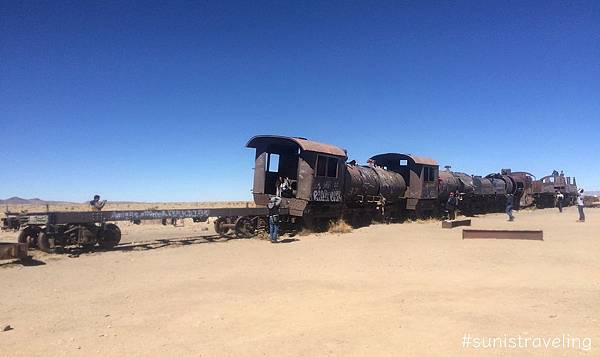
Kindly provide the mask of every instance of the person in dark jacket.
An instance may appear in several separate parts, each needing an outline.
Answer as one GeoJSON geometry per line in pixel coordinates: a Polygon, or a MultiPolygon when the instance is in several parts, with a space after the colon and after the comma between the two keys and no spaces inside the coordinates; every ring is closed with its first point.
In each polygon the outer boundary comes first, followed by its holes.
{"type": "Polygon", "coordinates": [[[449,220],[455,220],[456,216],[455,212],[457,208],[458,204],[458,200],[454,193],[450,191],[449,197],[446,203],[446,213],[449,220]]]}
{"type": "Polygon", "coordinates": [[[508,215],[509,219],[507,220],[512,221],[514,220],[514,217],[512,213],[514,202],[514,197],[512,194],[508,194],[507,196],[506,205],[506,214],[508,215]]]}
{"type": "Polygon", "coordinates": [[[277,243],[279,226],[279,212],[281,201],[281,197],[275,196],[271,198],[269,203],[267,204],[269,221],[269,233],[270,239],[272,243],[277,243]]]}
{"type": "Polygon", "coordinates": [[[93,211],[101,211],[105,205],[106,204],[106,200],[102,201],[100,201],[100,197],[99,195],[95,195],[92,201],[89,202],[90,206],[93,211]]]}

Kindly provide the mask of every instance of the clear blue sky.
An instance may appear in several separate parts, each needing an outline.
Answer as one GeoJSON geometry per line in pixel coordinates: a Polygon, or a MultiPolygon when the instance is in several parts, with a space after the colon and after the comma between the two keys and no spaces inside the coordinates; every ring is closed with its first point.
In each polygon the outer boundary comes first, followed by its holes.
{"type": "Polygon", "coordinates": [[[0,120],[2,129],[0,159],[0,198],[16,196],[59,200],[84,201],[96,192],[110,200],[179,201],[250,199],[254,151],[243,146],[256,133],[301,136],[347,148],[350,158],[364,163],[373,154],[394,151],[430,156],[463,172],[485,174],[509,167],[542,176],[557,168],[577,177],[581,187],[600,189],[600,1],[557,1],[423,1],[403,2],[197,1],[129,2],[121,1],[2,1],[0,5],[0,120]]]}

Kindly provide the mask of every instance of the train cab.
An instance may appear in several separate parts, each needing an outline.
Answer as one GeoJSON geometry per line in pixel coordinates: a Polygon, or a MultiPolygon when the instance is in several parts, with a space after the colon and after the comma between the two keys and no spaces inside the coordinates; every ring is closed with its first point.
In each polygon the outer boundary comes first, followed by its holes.
{"type": "Polygon", "coordinates": [[[407,186],[405,195],[406,199],[406,209],[417,211],[435,211],[437,207],[439,166],[435,160],[428,158],[408,154],[394,153],[387,153],[370,157],[375,164],[387,170],[399,173],[403,178],[407,186]]]}
{"type": "Polygon", "coordinates": [[[288,208],[291,216],[303,216],[309,203],[325,205],[341,205],[344,176],[344,169],[347,156],[346,151],[338,147],[309,140],[303,138],[266,135],[252,137],[247,143],[247,147],[256,149],[253,188],[253,195],[255,203],[260,206],[266,205],[271,197],[277,195],[282,196],[282,208],[288,208]],[[291,188],[286,192],[282,192],[281,185],[284,181],[291,188]]]}

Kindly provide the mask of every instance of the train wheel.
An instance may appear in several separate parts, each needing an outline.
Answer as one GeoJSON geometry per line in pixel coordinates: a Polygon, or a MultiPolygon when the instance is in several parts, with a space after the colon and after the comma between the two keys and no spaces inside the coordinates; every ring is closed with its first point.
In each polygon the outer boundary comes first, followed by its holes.
{"type": "Polygon", "coordinates": [[[354,228],[358,228],[360,227],[359,220],[359,216],[355,214],[348,214],[343,217],[343,219],[347,222],[354,228]]]}
{"type": "Polygon", "coordinates": [[[225,228],[224,225],[230,223],[226,217],[219,217],[221,218],[217,218],[214,222],[214,229],[217,234],[221,236],[223,236],[229,233],[230,232],[230,228],[225,228]]]}
{"type": "MultiPolygon", "coordinates": [[[[314,226],[315,232],[325,232],[329,230],[330,225],[332,221],[333,220],[327,217],[317,217],[319,218],[315,218],[315,221],[314,226]]],[[[366,214],[365,216],[361,216],[361,221],[367,220],[366,219],[366,214]]]]}
{"type": "Polygon", "coordinates": [[[30,226],[21,231],[18,237],[18,242],[21,243],[26,243],[28,244],[28,248],[34,248],[37,246],[37,242],[39,235],[42,231],[40,227],[34,226],[30,226]]]}
{"type": "Polygon", "coordinates": [[[235,227],[236,238],[251,238],[255,236],[257,232],[257,228],[255,224],[251,218],[246,216],[242,216],[236,220],[235,227]]]}
{"type": "Polygon", "coordinates": [[[121,230],[117,225],[113,224],[106,224],[101,234],[101,239],[99,243],[100,247],[107,249],[112,248],[119,244],[121,237],[121,230]]]}
{"type": "Polygon", "coordinates": [[[364,213],[359,215],[358,220],[359,218],[359,227],[365,227],[370,226],[373,220],[372,216],[368,213],[366,212],[364,213]]]}
{"type": "Polygon", "coordinates": [[[46,253],[55,253],[56,249],[53,242],[51,242],[47,235],[43,232],[41,232],[38,236],[37,245],[40,250],[46,253]]]}
{"type": "Polygon", "coordinates": [[[529,195],[523,195],[523,197],[521,197],[521,207],[529,207],[533,205],[533,196],[529,195]]]}

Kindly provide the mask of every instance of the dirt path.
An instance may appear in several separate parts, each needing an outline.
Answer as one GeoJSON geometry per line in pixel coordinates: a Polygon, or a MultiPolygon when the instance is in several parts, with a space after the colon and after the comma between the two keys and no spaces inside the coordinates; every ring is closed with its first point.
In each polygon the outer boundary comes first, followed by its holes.
{"type": "MultiPolygon", "coordinates": [[[[206,241],[198,238],[187,244],[168,244],[150,249],[85,254],[73,259],[66,256],[35,255],[44,265],[0,264],[0,327],[9,324],[14,329],[0,333],[0,356],[124,356],[170,355],[219,356],[371,356],[526,355],[545,356],[600,355],[600,209],[586,211],[588,223],[576,223],[576,209],[570,207],[561,215],[551,210],[517,212],[517,221],[508,224],[504,215],[496,214],[474,219],[474,227],[544,229],[544,241],[483,240],[461,240],[460,229],[442,230],[438,222],[370,226],[344,235],[323,234],[301,237],[296,241],[276,245],[257,240],[206,241]],[[576,349],[550,348],[494,349],[480,350],[460,347],[465,332],[475,337],[556,337],[566,336],[592,339],[591,351],[584,353],[576,349]]],[[[192,237],[209,233],[192,224],[182,228],[139,226],[124,227],[126,242],[168,237],[192,237]]]]}

